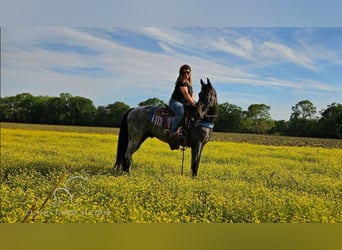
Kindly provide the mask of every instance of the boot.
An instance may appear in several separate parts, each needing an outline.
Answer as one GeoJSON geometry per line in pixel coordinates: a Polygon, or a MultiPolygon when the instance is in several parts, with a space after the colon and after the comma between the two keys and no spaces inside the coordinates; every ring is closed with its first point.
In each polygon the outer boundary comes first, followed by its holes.
{"type": "Polygon", "coordinates": [[[177,130],[176,132],[172,133],[169,135],[169,139],[172,141],[178,141],[180,138],[180,134],[177,130]]]}
{"type": "Polygon", "coordinates": [[[180,145],[180,141],[181,135],[179,131],[178,130],[175,132],[170,134],[169,137],[169,145],[172,151],[173,150],[179,149],[180,145]]]}

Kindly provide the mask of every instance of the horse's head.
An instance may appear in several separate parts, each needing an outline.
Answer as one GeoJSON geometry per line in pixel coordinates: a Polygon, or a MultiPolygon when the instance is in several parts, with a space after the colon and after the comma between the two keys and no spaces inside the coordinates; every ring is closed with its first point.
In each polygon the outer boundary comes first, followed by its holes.
{"type": "Polygon", "coordinates": [[[216,91],[213,87],[209,79],[207,77],[207,84],[205,84],[201,78],[200,82],[202,86],[201,91],[199,94],[199,100],[197,104],[197,110],[196,115],[197,115],[196,119],[202,120],[204,119],[210,122],[214,122],[216,118],[217,114],[217,107],[218,105],[217,100],[217,96],[216,91]]]}

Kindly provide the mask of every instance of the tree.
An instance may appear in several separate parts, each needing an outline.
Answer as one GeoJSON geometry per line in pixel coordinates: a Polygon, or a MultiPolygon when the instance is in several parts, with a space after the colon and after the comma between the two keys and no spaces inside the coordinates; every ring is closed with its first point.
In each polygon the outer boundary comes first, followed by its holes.
{"type": "Polygon", "coordinates": [[[11,96],[12,97],[8,97],[0,98],[0,111],[1,121],[6,121],[10,122],[14,121],[14,113],[16,112],[15,101],[15,97],[11,96]]]}
{"type": "Polygon", "coordinates": [[[47,122],[46,119],[48,111],[47,112],[48,103],[51,97],[47,96],[38,96],[34,97],[34,106],[32,112],[32,122],[37,123],[45,123],[47,122]]]}
{"type": "Polygon", "coordinates": [[[69,98],[69,106],[71,118],[71,124],[74,125],[89,125],[93,123],[95,117],[96,109],[93,103],[90,99],[83,97],[78,96],[74,97],[69,98]]]}
{"type": "Polygon", "coordinates": [[[316,107],[308,100],[304,100],[299,102],[294,106],[292,108],[292,113],[290,117],[288,133],[290,134],[288,135],[299,136],[314,136],[317,132],[317,119],[314,119],[314,115],[316,114],[316,107]]]}
{"type": "Polygon", "coordinates": [[[219,131],[234,132],[240,132],[241,130],[242,119],[243,113],[242,108],[236,105],[227,103],[219,104],[218,107],[218,118],[215,126],[215,130],[219,131]]]}
{"type": "Polygon", "coordinates": [[[304,100],[299,102],[294,106],[292,108],[292,112],[290,120],[291,119],[313,119],[315,114],[316,114],[316,107],[308,100],[304,100]]]}
{"type": "Polygon", "coordinates": [[[94,125],[99,126],[109,126],[111,125],[109,121],[109,115],[111,111],[112,110],[108,109],[104,106],[98,106],[96,112],[94,123],[94,125]]]}
{"type": "Polygon", "coordinates": [[[29,93],[20,93],[22,94],[18,94],[13,98],[8,99],[12,102],[10,105],[10,109],[11,117],[12,121],[17,122],[32,122],[32,109],[34,105],[34,97],[29,93]]]}
{"type": "Polygon", "coordinates": [[[144,101],[139,103],[138,105],[141,106],[149,106],[147,105],[156,106],[161,106],[165,104],[164,101],[161,100],[157,98],[150,98],[144,101]]]}
{"type": "Polygon", "coordinates": [[[53,124],[68,124],[67,121],[66,117],[70,116],[69,115],[67,111],[67,113],[65,112],[65,108],[62,102],[61,101],[60,97],[50,97],[46,105],[46,112],[44,115],[44,119],[46,123],[53,124]]]}
{"type": "Polygon", "coordinates": [[[286,135],[288,132],[288,122],[284,120],[278,120],[274,121],[274,126],[271,131],[272,134],[281,135],[286,135]]]}
{"type": "Polygon", "coordinates": [[[271,120],[271,116],[269,112],[270,110],[270,106],[263,104],[253,104],[248,107],[248,111],[246,112],[247,118],[249,118],[255,120],[271,120]]]}
{"type": "Polygon", "coordinates": [[[269,112],[270,110],[270,106],[263,104],[253,104],[248,107],[248,110],[244,112],[245,116],[244,125],[245,130],[249,132],[256,133],[262,133],[262,134],[270,132],[273,127],[274,127],[274,123],[269,112]]]}
{"type": "Polygon", "coordinates": [[[321,111],[321,117],[319,121],[319,135],[324,137],[337,138],[342,138],[342,104],[337,103],[333,103],[330,105],[328,105],[327,109],[321,111]]]}
{"type": "Polygon", "coordinates": [[[107,125],[117,127],[119,127],[121,123],[121,120],[123,116],[130,108],[128,105],[122,102],[115,102],[115,103],[107,105],[105,109],[106,110],[104,114],[105,114],[106,118],[105,119],[107,123],[107,125]]]}

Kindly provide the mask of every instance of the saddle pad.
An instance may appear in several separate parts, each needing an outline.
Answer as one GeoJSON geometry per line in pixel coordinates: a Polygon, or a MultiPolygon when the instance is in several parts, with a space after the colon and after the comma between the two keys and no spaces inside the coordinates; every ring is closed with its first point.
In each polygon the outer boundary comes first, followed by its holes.
{"type": "Polygon", "coordinates": [[[159,127],[161,127],[165,129],[170,129],[171,127],[172,122],[174,118],[174,114],[167,105],[164,107],[154,107],[151,111],[150,119],[152,123],[159,127]]]}

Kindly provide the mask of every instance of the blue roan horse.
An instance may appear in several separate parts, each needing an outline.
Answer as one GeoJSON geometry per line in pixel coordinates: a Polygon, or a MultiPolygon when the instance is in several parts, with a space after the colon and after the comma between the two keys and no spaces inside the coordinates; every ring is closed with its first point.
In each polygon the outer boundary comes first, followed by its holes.
{"type": "MultiPolygon", "coordinates": [[[[122,118],[118,141],[116,161],[114,167],[116,173],[128,172],[132,161],[132,154],[139,149],[140,145],[149,137],[155,137],[164,142],[170,143],[167,129],[157,126],[151,122],[150,118],[153,106],[143,106],[135,108],[129,110],[122,118]]],[[[205,144],[209,141],[217,113],[217,94],[209,79],[207,79],[207,85],[202,80],[200,81],[202,86],[199,95],[199,99],[193,115],[194,121],[192,126],[185,133],[185,139],[182,146],[191,147],[192,160],[191,163],[192,177],[196,177],[198,170],[202,151],[205,144]]]]}

